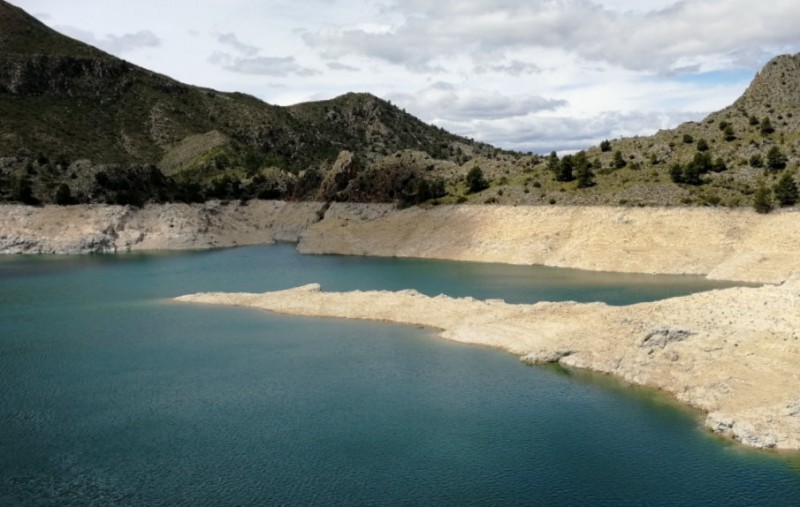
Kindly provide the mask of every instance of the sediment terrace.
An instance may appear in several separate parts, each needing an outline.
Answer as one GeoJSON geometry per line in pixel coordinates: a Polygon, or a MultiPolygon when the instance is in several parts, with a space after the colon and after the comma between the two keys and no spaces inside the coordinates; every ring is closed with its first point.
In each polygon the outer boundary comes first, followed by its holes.
{"type": "Polygon", "coordinates": [[[704,275],[716,279],[778,284],[800,269],[800,213],[793,210],[760,215],[750,210],[713,208],[679,208],[458,206],[416,207],[399,210],[388,204],[290,203],[279,201],[254,201],[246,205],[218,203],[149,205],[143,208],[94,205],[62,207],[0,206],[0,253],[79,253],[166,249],[196,249],[286,241],[297,242],[302,253],[411,257],[554,266],[620,272],[704,275]]]}

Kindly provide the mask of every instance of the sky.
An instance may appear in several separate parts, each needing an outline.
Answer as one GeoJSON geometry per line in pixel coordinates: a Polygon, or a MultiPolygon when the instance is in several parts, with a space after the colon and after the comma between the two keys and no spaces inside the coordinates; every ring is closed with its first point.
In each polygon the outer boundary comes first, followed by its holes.
{"type": "Polygon", "coordinates": [[[455,1],[405,0],[80,0],[10,0],[54,29],[136,64],[187,83],[225,91],[240,91],[277,105],[332,98],[347,92],[367,92],[388,100],[425,121],[456,133],[504,148],[537,153],[580,150],[608,138],[651,134],[731,105],[766,61],[780,54],[800,52],[800,2],[793,0],[758,2],[751,0],[463,0],[455,1]]]}

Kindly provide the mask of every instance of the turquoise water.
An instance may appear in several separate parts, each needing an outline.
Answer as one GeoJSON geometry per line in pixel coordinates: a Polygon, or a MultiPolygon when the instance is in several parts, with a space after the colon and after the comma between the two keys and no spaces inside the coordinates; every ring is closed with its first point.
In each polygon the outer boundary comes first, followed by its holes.
{"type": "Polygon", "coordinates": [[[800,474],[797,457],[748,451],[707,434],[698,424],[697,414],[681,409],[649,390],[624,388],[607,377],[551,368],[527,367],[503,352],[439,341],[427,330],[378,323],[281,317],[251,310],[174,304],[166,298],[195,291],[265,291],[319,281],[327,290],[415,288],[425,293],[531,302],[543,299],[604,300],[616,305],[656,299],[719,286],[695,278],[610,275],[567,270],[447,262],[298,255],[287,245],[180,254],[0,259],[0,505],[699,505],[798,505],[800,474]]]}

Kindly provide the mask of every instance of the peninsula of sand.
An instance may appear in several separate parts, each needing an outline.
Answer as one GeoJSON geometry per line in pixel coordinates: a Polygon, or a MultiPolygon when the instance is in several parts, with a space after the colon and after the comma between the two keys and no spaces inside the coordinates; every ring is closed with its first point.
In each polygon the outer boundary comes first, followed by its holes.
{"type": "Polygon", "coordinates": [[[397,210],[389,205],[255,202],[248,205],[213,203],[202,205],[159,205],[136,209],[108,206],[43,207],[3,206],[0,210],[0,253],[73,253],[216,247],[284,241],[296,241],[300,252],[411,257],[543,265],[621,272],[699,274],[710,278],[770,284],[712,291],[662,301],[619,307],[597,303],[585,304],[544,302],[530,305],[424,296],[413,291],[325,293],[317,285],[264,294],[199,294],[180,297],[183,302],[248,306],[294,315],[380,320],[433,327],[446,339],[504,349],[530,363],[551,362],[614,374],[629,382],[663,389],[683,402],[706,412],[705,426],[750,446],[800,450],[800,213],[789,210],[762,216],[749,210],[685,208],[446,206],[397,210]]]}

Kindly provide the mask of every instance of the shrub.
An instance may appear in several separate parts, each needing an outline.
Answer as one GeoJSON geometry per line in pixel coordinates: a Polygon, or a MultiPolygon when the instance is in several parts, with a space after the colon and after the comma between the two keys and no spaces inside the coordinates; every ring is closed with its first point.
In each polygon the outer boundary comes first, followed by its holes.
{"type": "Polygon", "coordinates": [[[611,151],[612,147],[610,142],[609,140],[605,140],[600,143],[600,148],[602,152],[607,152],[611,151]]]}
{"type": "Polygon", "coordinates": [[[683,142],[686,144],[692,144],[694,141],[694,137],[689,134],[684,134],[683,137],[683,142]]]}
{"type": "Polygon", "coordinates": [[[624,168],[627,164],[621,152],[617,150],[614,154],[613,162],[613,166],[618,169],[624,168]]]}
{"type": "Polygon", "coordinates": [[[764,117],[761,122],[760,125],[760,131],[762,135],[768,135],[773,133],[774,132],[774,128],[771,124],[769,117],[764,117]]]}
{"type": "Polygon", "coordinates": [[[699,139],[696,146],[698,151],[708,151],[709,148],[708,143],[705,139],[699,139]]]}
{"type": "Polygon", "coordinates": [[[59,184],[59,186],[55,194],[54,199],[55,203],[59,205],[66,205],[73,204],[74,202],[69,185],[65,183],[59,184]]]}
{"type": "Polygon", "coordinates": [[[671,180],[675,183],[683,183],[683,168],[680,164],[674,163],[670,168],[670,174],[671,180]]]}
{"type": "Polygon", "coordinates": [[[727,123],[723,131],[724,135],[724,139],[729,142],[735,140],[736,136],[732,125],[727,123]]]}

